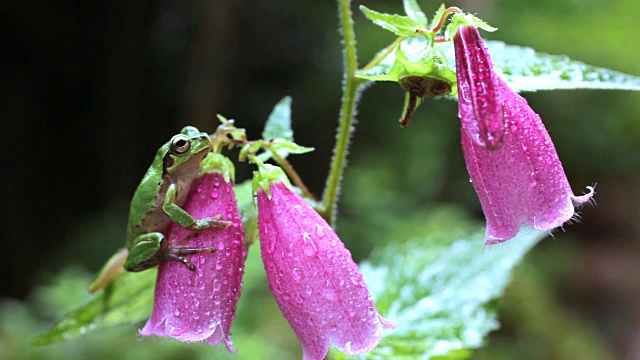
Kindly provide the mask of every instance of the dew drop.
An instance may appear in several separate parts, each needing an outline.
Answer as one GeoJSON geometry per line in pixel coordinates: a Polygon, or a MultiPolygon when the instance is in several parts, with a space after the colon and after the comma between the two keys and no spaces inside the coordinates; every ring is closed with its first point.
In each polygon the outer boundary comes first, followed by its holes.
{"type": "Polygon", "coordinates": [[[178,317],[178,315],[179,317],[181,313],[179,309],[177,309],[174,311],[174,315],[178,317]]]}
{"type": "Polygon", "coordinates": [[[217,199],[219,195],[219,193],[218,189],[213,189],[210,194],[213,199],[217,199]]]}
{"type": "Polygon", "coordinates": [[[286,249],[286,255],[289,257],[293,257],[294,249],[294,245],[292,242],[286,249]]]}
{"type": "Polygon", "coordinates": [[[303,251],[306,256],[311,257],[315,256],[317,254],[315,249],[314,248],[311,244],[308,244],[304,247],[303,251]]]}
{"type": "Polygon", "coordinates": [[[350,276],[350,278],[351,282],[355,285],[359,285],[360,284],[360,280],[357,276],[354,275],[350,276]]]}
{"type": "Polygon", "coordinates": [[[308,284],[305,289],[305,293],[308,295],[311,295],[313,291],[312,290],[312,289],[308,284]]]}
{"type": "Polygon", "coordinates": [[[298,213],[301,217],[306,217],[307,215],[307,211],[303,206],[299,205],[295,205],[294,208],[298,213]]]}
{"type": "Polygon", "coordinates": [[[298,268],[294,268],[292,272],[292,276],[295,281],[298,282],[300,281],[301,277],[301,270],[298,268]]]}
{"type": "Polygon", "coordinates": [[[335,301],[339,298],[338,297],[335,291],[331,288],[327,288],[326,290],[325,288],[323,295],[327,300],[331,301],[335,301]]]}

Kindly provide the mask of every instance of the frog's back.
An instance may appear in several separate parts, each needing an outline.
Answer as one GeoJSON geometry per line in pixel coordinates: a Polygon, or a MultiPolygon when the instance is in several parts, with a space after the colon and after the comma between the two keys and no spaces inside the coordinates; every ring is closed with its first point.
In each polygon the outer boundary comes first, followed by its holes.
{"type": "Polygon", "coordinates": [[[152,165],[146,172],[137,188],[131,201],[127,230],[127,240],[130,241],[138,235],[152,231],[161,231],[170,218],[161,210],[166,189],[162,189],[163,179],[163,171],[162,164],[163,158],[160,151],[156,156],[152,165]]]}

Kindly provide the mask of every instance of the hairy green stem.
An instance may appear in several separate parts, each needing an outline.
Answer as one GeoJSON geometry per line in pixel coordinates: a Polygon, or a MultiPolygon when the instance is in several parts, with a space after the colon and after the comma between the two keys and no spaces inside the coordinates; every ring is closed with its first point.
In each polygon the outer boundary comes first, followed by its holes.
{"type": "Polygon", "coordinates": [[[346,163],[346,158],[348,151],[357,102],[358,86],[361,84],[355,76],[357,69],[357,60],[355,35],[352,18],[352,12],[350,6],[350,0],[338,0],[339,13],[343,38],[345,71],[344,71],[342,104],[340,114],[338,131],[329,175],[326,182],[323,197],[323,204],[326,210],[323,215],[327,220],[331,226],[335,226],[337,203],[339,197],[343,174],[346,163]]]}

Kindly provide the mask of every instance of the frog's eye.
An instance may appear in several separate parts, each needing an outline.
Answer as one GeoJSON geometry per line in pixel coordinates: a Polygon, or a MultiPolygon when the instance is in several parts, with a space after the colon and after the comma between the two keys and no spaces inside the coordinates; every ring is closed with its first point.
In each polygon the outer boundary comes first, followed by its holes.
{"type": "Polygon", "coordinates": [[[183,154],[187,152],[190,148],[191,143],[190,138],[186,136],[181,134],[173,137],[171,141],[170,148],[171,152],[175,153],[176,154],[183,154]]]}

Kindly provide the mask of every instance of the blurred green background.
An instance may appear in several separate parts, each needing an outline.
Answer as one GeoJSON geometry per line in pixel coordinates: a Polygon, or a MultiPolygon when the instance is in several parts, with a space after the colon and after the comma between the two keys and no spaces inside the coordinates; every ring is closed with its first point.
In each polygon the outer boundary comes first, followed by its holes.
{"type": "MultiPolygon", "coordinates": [[[[250,138],[257,138],[273,105],[286,94],[293,97],[293,125],[297,143],[317,148],[315,152],[290,159],[313,192],[321,196],[333,144],[340,100],[342,63],[335,1],[311,2],[288,0],[257,1],[237,0],[201,1],[157,1],[124,2],[16,2],[3,7],[2,33],[8,35],[2,60],[5,167],[2,178],[2,278],[0,282],[0,359],[63,358],[67,359],[262,358],[300,358],[300,347],[268,291],[256,248],[252,248],[233,336],[238,356],[204,345],[186,345],[164,339],[141,339],[134,326],[91,333],[77,340],[44,347],[31,347],[27,339],[89,297],[84,290],[92,275],[124,240],[128,201],[158,147],[187,123],[213,132],[216,112],[237,120],[237,125],[246,128],[250,138]]],[[[517,271],[503,301],[502,329],[489,336],[488,345],[473,356],[480,359],[640,359],[640,176],[640,93],[616,91],[556,91],[524,94],[531,105],[540,114],[550,132],[575,192],[580,195],[587,185],[597,183],[597,206],[583,208],[580,224],[568,226],[536,247],[517,271]]],[[[433,227],[456,227],[456,218],[475,219],[475,230],[483,225],[479,203],[467,176],[459,143],[459,124],[455,102],[427,100],[418,110],[408,131],[397,126],[404,96],[395,83],[375,85],[363,94],[343,191],[338,231],[356,259],[364,259],[375,245],[426,233],[433,227]]],[[[450,3],[478,15],[500,30],[485,36],[640,76],[640,27],[637,22],[640,3],[632,0],[545,0],[541,1],[472,0],[450,3]]],[[[361,66],[394,37],[371,24],[356,10],[355,19],[361,66]]],[[[353,1],[379,11],[402,13],[402,1],[353,1]]],[[[440,2],[419,1],[426,13],[432,14],[440,2]]],[[[238,165],[238,179],[247,179],[252,168],[238,165]]]]}

